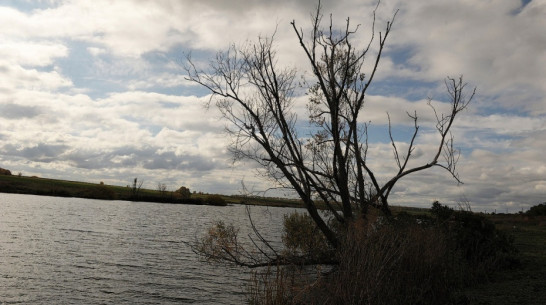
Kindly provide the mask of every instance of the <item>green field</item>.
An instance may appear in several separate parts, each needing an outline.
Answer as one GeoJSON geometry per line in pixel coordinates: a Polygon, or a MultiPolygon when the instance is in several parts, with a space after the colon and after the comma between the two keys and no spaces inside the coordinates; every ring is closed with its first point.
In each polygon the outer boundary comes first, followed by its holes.
{"type": "MultiPolygon", "coordinates": [[[[208,194],[195,193],[191,195],[191,198],[182,199],[177,192],[160,192],[159,190],[147,189],[140,189],[136,195],[130,186],[125,186],[127,187],[64,180],[13,175],[0,175],[0,192],[9,193],[27,194],[66,197],[73,197],[110,200],[123,200],[153,202],[176,203],[201,204],[207,204],[208,194]]],[[[287,207],[302,207],[302,205],[298,200],[277,198],[238,196],[231,196],[219,195],[224,199],[227,204],[242,204],[287,207]]]]}
{"type": "MultiPolygon", "coordinates": [[[[131,198],[131,191],[129,188],[110,185],[105,185],[82,182],[33,177],[9,175],[0,175],[0,192],[41,195],[47,195],[65,197],[77,197],[103,199],[117,199],[124,200],[131,198]],[[109,194],[113,194],[114,198],[102,198],[107,196],[99,191],[102,189],[110,190],[109,194]]],[[[150,190],[140,190],[143,192],[150,193],[150,190]]]]}

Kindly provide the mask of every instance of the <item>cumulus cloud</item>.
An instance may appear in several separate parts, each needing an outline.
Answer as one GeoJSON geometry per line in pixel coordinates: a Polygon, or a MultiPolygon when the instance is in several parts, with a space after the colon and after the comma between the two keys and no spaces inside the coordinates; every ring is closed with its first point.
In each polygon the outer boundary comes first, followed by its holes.
{"type": "Polygon", "coordinates": [[[422,1],[399,4],[401,9],[399,22],[393,34],[391,45],[394,49],[401,47],[410,50],[408,64],[402,71],[416,67],[413,77],[427,81],[440,79],[448,75],[463,74],[480,88],[480,92],[487,94],[509,93],[509,96],[494,99],[500,106],[521,109],[531,112],[538,111],[537,104],[544,105],[546,75],[544,74],[546,39],[541,31],[546,25],[546,20],[542,17],[546,11],[546,2],[539,0],[531,1],[526,5],[518,1],[494,1],[494,10],[489,3],[478,4],[467,1],[442,1],[422,1]],[[513,100],[517,97],[528,97],[531,90],[532,98],[524,98],[519,104],[513,100]]]}
{"type": "Polygon", "coordinates": [[[41,113],[41,110],[36,106],[26,106],[14,104],[6,103],[8,104],[0,104],[0,116],[6,119],[11,119],[30,118],[35,117],[41,113]]]}
{"type": "MultiPolygon", "coordinates": [[[[267,189],[267,182],[255,178],[251,173],[255,165],[243,163],[233,166],[226,148],[229,140],[222,131],[225,124],[214,107],[206,111],[208,92],[186,81],[182,67],[184,55],[191,50],[199,65],[206,65],[216,50],[275,33],[280,65],[294,66],[308,78],[311,71],[290,24],[293,19],[306,36],[309,32],[310,14],[316,7],[316,1],[270,1],[170,0],[70,1],[43,2],[32,11],[0,3],[0,152],[3,167],[39,175],[123,184],[136,176],[147,181],[165,181],[175,186],[185,184],[195,189],[213,192],[236,193],[242,179],[258,188],[267,189]]],[[[438,136],[434,129],[435,115],[427,103],[432,98],[439,112],[447,112],[443,77],[463,74],[471,87],[478,86],[478,92],[471,107],[460,116],[453,131],[456,142],[461,148],[460,172],[465,184],[459,187],[445,172],[435,170],[402,180],[393,193],[393,203],[429,206],[431,199],[446,200],[453,204],[466,197],[480,209],[518,209],[541,199],[545,189],[543,160],[546,106],[546,39],[544,35],[546,4],[543,0],[477,2],[461,0],[383,1],[377,9],[376,29],[383,31],[386,23],[399,10],[374,86],[369,94],[362,122],[372,122],[370,156],[381,179],[388,179],[396,170],[386,128],[388,111],[393,123],[397,144],[402,150],[407,144],[413,123],[405,112],[417,112],[422,133],[418,136],[414,163],[426,162],[436,148],[438,136]]],[[[365,45],[371,36],[372,13],[378,1],[323,1],[325,23],[332,12],[334,27],[341,28],[348,16],[355,27],[359,24],[359,46],[365,45]]],[[[294,108],[305,122],[305,96],[299,96],[294,108]]]]}
{"type": "Polygon", "coordinates": [[[0,58],[7,59],[22,66],[44,66],[51,65],[56,58],[64,57],[67,56],[68,50],[65,45],[46,42],[11,41],[3,43],[0,49],[0,58]]]}

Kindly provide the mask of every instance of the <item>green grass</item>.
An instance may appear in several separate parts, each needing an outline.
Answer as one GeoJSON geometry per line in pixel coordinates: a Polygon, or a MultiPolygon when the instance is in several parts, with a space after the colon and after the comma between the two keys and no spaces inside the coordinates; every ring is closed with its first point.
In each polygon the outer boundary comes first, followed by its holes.
{"type": "Polygon", "coordinates": [[[86,198],[105,199],[136,200],[143,199],[143,201],[161,201],[163,196],[158,190],[142,189],[139,192],[138,197],[133,196],[131,189],[126,187],[111,185],[105,185],[83,182],[44,178],[21,176],[14,176],[0,175],[0,192],[11,193],[29,194],[68,197],[77,197],[86,198]]]}
{"type": "MultiPolygon", "coordinates": [[[[127,200],[155,202],[206,204],[206,201],[209,194],[191,194],[191,200],[182,201],[176,193],[170,192],[162,193],[157,190],[149,189],[140,189],[138,196],[134,197],[130,187],[126,187],[111,185],[103,185],[92,183],[54,179],[34,177],[11,175],[0,175],[0,192],[68,197],[127,200]]],[[[256,197],[233,196],[219,195],[229,204],[241,204],[284,207],[302,207],[301,201],[291,199],[256,197]]]]}

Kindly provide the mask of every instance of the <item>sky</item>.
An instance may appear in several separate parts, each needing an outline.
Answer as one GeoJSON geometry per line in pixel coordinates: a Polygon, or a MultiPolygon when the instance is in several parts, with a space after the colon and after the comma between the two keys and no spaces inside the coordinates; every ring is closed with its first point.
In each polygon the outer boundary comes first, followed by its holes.
{"type": "MultiPolygon", "coordinates": [[[[46,0],[0,0],[0,167],[25,175],[128,186],[136,176],[144,182],[143,187],[154,189],[160,182],[173,191],[183,185],[196,192],[238,194],[242,192],[242,180],[250,191],[266,190],[270,183],[256,175],[256,165],[246,162],[234,163],[226,148],[230,141],[224,131],[226,124],[215,109],[206,109],[207,91],[185,79],[185,55],[190,52],[198,65],[205,65],[218,51],[274,33],[280,64],[297,68],[299,74],[308,75],[310,71],[290,23],[293,19],[306,34],[317,1],[217,0],[96,0],[92,1],[46,0]]],[[[398,11],[376,79],[369,91],[365,119],[372,124],[370,139],[370,162],[383,182],[396,172],[386,126],[388,112],[394,122],[395,140],[402,148],[409,140],[411,125],[404,112],[418,113],[422,130],[417,140],[416,163],[430,159],[438,139],[433,131],[434,117],[426,102],[429,97],[442,109],[446,101],[444,78],[463,75],[469,89],[477,88],[476,95],[468,109],[457,118],[453,131],[456,146],[461,150],[458,171],[463,184],[459,184],[445,171],[434,169],[401,180],[389,198],[392,204],[428,207],[435,200],[454,206],[467,203],[476,211],[517,212],[546,201],[546,33],[546,0],[411,0],[383,0],[377,11],[376,31],[383,30],[386,22],[398,11]]],[[[322,0],[325,18],[331,14],[335,26],[341,28],[348,16],[352,26],[359,24],[358,39],[362,45],[370,38],[372,13],[377,1],[359,0],[322,0]]],[[[303,119],[305,98],[300,97],[297,102],[303,119]]]]}

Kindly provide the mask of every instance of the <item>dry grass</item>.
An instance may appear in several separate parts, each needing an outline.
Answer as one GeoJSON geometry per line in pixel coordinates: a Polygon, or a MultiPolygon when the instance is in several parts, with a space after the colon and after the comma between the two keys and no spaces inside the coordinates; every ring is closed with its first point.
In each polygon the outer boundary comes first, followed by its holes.
{"type": "Polygon", "coordinates": [[[248,296],[248,303],[254,305],[271,305],[294,304],[299,295],[308,293],[308,289],[313,286],[320,274],[320,268],[310,267],[280,266],[268,267],[254,272],[251,279],[251,283],[249,287],[248,296]]]}
{"type": "Polygon", "coordinates": [[[448,304],[452,299],[459,280],[458,270],[454,270],[456,256],[450,254],[444,235],[438,230],[412,225],[402,228],[390,226],[385,226],[375,229],[362,222],[357,224],[350,230],[348,239],[349,243],[345,244],[340,254],[341,263],[337,270],[320,281],[300,303],[308,304],[448,304]]]}
{"type": "Polygon", "coordinates": [[[425,228],[415,224],[400,226],[383,225],[378,227],[375,221],[372,225],[360,220],[350,228],[346,242],[338,255],[341,263],[327,275],[314,277],[303,277],[293,270],[281,269],[267,269],[266,276],[254,277],[251,304],[400,304],[453,304],[466,270],[459,270],[454,266],[460,266],[459,257],[450,252],[448,243],[442,231],[436,228],[425,228]],[[295,279],[300,280],[295,284],[295,279]]]}

